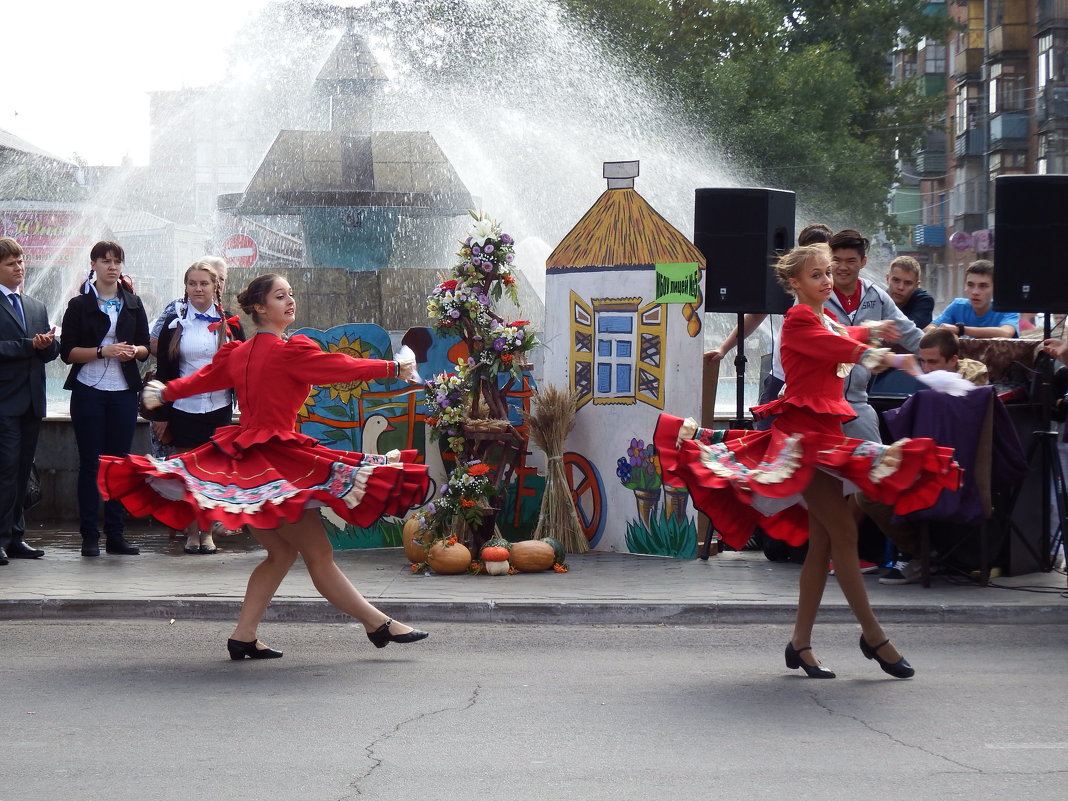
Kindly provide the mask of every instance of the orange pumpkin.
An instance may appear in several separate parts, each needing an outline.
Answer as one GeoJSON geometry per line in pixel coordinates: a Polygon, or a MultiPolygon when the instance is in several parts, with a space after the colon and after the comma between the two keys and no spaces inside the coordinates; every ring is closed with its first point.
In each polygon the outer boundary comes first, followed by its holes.
{"type": "Polygon", "coordinates": [[[551,568],[555,560],[555,553],[553,547],[549,544],[539,540],[530,540],[514,543],[511,548],[510,557],[511,565],[521,572],[539,572],[551,568]]]}
{"type": "Polygon", "coordinates": [[[429,533],[421,527],[420,521],[416,518],[412,518],[405,522],[402,531],[402,540],[405,556],[412,563],[421,563],[425,561],[427,549],[424,545],[417,544],[414,540],[422,539],[423,535],[429,533]]]}
{"type": "Polygon", "coordinates": [[[430,567],[437,573],[447,575],[465,573],[471,565],[472,557],[470,550],[459,542],[448,546],[441,542],[437,542],[430,547],[427,556],[427,561],[430,567]]]}
{"type": "Polygon", "coordinates": [[[481,557],[484,562],[507,561],[509,558],[509,549],[503,546],[484,546],[481,551],[481,557]]]}

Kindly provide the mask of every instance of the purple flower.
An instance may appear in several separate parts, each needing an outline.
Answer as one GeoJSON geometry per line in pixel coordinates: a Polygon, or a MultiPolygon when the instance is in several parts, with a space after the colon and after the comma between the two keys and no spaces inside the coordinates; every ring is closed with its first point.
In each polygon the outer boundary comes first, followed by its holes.
{"type": "Polygon", "coordinates": [[[427,510],[428,514],[433,515],[436,511],[436,505],[431,501],[427,506],[427,510]]]}
{"type": "Polygon", "coordinates": [[[473,255],[480,255],[482,252],[481,248],[477,245],[473,245],[471,249],[473,255]]]}
{"type": "Polygon", "coordinates": [[[512,244],[514,240],[508,233],[504,233],[500,236],[500,240],[502,244],[507,245],[512,244]]]}
{"type": "Polygon", "coordinates": [[[498,338],[494,340],[493,346],[494,350],[498,351],[503,351],[506,344],[504,338],[498,338]]]}
{"type": "Polygon", "coordinates": [[[472,266],[476,268],[481,266],[482,264],[482,260],[478,258],[472,258],[470,262],[472,266]]]}
{"type": "Polygon", "coordinates": [[[488,261],[484,263],[482,268],[484,272],[489,273],[493,271],[494,267],[492,263],[488,261]]]}
{"type": "Polygon", "coordinates": [[[471,246],[472,242],[472,237],[468,236],[464,241],[463,244],[467,246],[471,246]]]}
{"type": "Polygon", "coordinates": [[[494,246],[487,242],[484,247],[484,254],[490,254],[494,252],[494,246]]]}
{"type": "Polygon", "coordinates": [[[456,319],[460,317],[460,311],[456,309],[452,309],[451,311],[450,309],[449,315],[451,318],[456,319]]]}
{"type": "Polygon", "coordinates": [[[506,255],[505,260],[508,263],[512,263],[514,260],[514,255],[510,253],[506,255]]]}

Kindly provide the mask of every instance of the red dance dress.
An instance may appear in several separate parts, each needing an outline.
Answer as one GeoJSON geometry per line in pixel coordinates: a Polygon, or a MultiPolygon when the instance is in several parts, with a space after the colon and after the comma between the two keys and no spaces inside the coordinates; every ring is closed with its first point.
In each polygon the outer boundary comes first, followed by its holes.
{"type": "Polygon", "coordinates": [[[106,499],[119,499],[134,516],[151,516],[179,531],[196,519],[199,530],[209,530],[215,520],[232,530],[246,524],[258,529],[272,529],[284,522],[297,522],[306,508],[328,505],[345,521],[366,528],[384,514],[401,515],[424,498],[428,483],[426,465],[416,464],[417,450],[395,451],[382,455],[333,450],[294,430],[297,411],[307,398],[311,385],[395,377],[396,362],[354,358],[341,353],[325,353],[311,339],[297,334],[287,341],[271,333],[259,333],[247,341],[224,344],[211,363],[191,375],[168,382],[163,396],[168,401],[212,391],[234,388],[241,411],[240,425],[220,427],[207,444],[164,460],[153,456],[101,457],[97,484],[106,499]]]}
{"type": "Polygon", "coordinates": [[[818,468],[841,479],[846,493],[862,491],[871,499],[891,505],[898,515],[932,506],[943,489],[957,490],[961,471],[953,460],[953,451],[926,438],[904,439],[889,445],[845,437],[840,424],[856,417],[843,395],[843,381],[854,363],[877,360],[880,353],[856,340],[868,337],[864,328],[843,328],[824,312],[821,320],[809,306],[799,304],[788,309],[782,330],[781,355],[787,383],[782,397],[751,410],[758,419],[777,414],[769,431],[714,430],[699,428],[695,421],[661,414],[654,437],[666,485],[686,485],[697,508],[707,515],[728,546],[742,548],[759,525],[770,535],[793,545],[803,544],[808,538],[808,517],[801,494],[818,468]]]}

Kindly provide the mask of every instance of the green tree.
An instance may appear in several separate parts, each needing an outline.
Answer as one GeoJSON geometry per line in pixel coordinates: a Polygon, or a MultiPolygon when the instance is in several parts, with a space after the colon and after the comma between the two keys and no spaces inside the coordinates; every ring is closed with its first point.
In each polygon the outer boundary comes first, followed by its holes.
{"type": "Polygon", "coordinates": [[[840,216],[867,230],[894,225],[886,216],[886,196],[896,176],[897,155],[912,152],[931,119],[944,107],[943,99],[923,97],[916,83],[892,84],[887,56],[897,48],[913,49],[922,36],[944,42],[952,25],[942,6],[921,0],[747,0],[561,0],[568,10],[588,25],[611,32],[660,88],[674,97],[698,127],[709,131],[710,140],[761,183],[797,191],[799,203],[823,213],[840,216]]]}

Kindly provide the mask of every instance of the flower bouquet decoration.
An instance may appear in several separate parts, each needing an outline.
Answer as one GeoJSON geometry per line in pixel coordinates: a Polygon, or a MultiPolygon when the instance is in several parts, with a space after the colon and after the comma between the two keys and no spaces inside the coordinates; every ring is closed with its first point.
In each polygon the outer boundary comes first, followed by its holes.
{"type": "Polygon", "coordinates": [[[456,335],[466,343],[470,354],[466,360],[457,364],[455,373],[437,375],[427,383],[427,400],[437,436],[446,438],[451,451],[468,460],[475,455],[473,445],[462,438],[462,428],[471,422],[488,418],[502,422],[495,430],[506,430],[509,415],[504,388],[499,386],[499,373],[510,374],[513,380],[522,380],[524,355],[539,344],[527,321],[508,322],[493,310],[493,301],[507,297],[518,306],[518,290],[512,267],[514,260],[514,241],[496,222],[481,212],[469,212],[473,220],[468,235],[462,242],[451,277],[438,284],[428,298],[427,308],[433,330],[440,336],[456,335]]]}
{"type": "Polygon", "coordinates": [[[428,504],[415,515],[422,530],[431,536],[420,543],[428,548],[426,563],[413,565],[413,572],[428,566],[438,573],[464,572],[472,567],[471,551],[460,542],[468,529],[473,530],[480,526],[486,513],[490,510],[489,501],[496,496],[490,477],[490,466],[477,460],[456,467],[440,490],[438,498],[428,504]]]}

